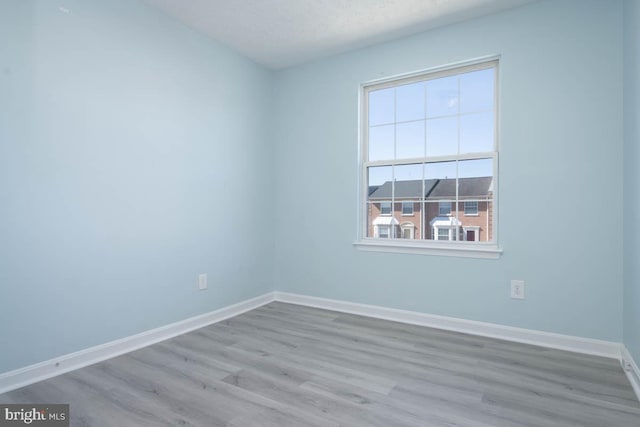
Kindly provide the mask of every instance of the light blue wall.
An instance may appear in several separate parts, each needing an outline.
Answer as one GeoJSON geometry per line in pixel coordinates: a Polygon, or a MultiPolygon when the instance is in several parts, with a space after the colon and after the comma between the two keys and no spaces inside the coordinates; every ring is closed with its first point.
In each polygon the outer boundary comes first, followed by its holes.
{"type": "Polygon", "coordinates": [[[640,173],[639,169],[640,161],[640,85],[638,81],[640,77],[640,0],[626,0],[624,7],[624,114],[624,196],[624,342],[636,361],[640,363],[640,204],[640,173]]]}
{"type": "MultiPolygon", "coordinates": [[[[587,0],[552,0],[297,67],[273,74],[135,0],[4,0],[0,6],[0,344],[0,373],[203,313],[275,289],[615,341],[623,338],[623,212],[623,153],[626,158],[626,194],[638,194],[638,114],[637,55],[627,55],[626,144],[623,151],[623,95],[622,2],[587,0]],[[502,127],[500,206],[500,242],[505,251],[500,261],[360,252],[355,249],[358,110],[358,85],[364,81],[492,54],[501,54],[502,127]],[[527,300],[515,301],[508,298],[509,279],[526,279],[527,300]],[[209,272],[210,290],[197,292],[195,279],[200,272],[209,272]]],[[[638,317],[640,268],[636,265],[639,205],[629,198],[625,199],[625,342],[639,360],[638,317]]],[[[638,46],[638,7],[629,3],[627,53],[638,46]]]]}
{"type": "Polygon", "coordinates": [[[270,291],[273,277],[272,192],[272,150],[270,146],[272,73],[135,0],[2,0],[0,10],[0,372],[6,371],[203,313],[270,291]],[[197,274],[209,273],[209,291],[197,291],[197,274]]]}
{"type": "Polygon", "coordinates": [[[276,198],[277,208],[275,286],[279,290],[614,341],[622,340],[622,26],[622,2],[579,0],[552,0],[444,28],[290,69],[276,74],[276,198]],[[417,255],[360,252],[352,246],[356,233],[358,106],[358,87],[361,82],[493,54],[501,54],[502,123],[501,127],[499,232],[504,254],[498,261],[417,255]],[[520,302],[509,298],[509,279],[525,279],[527,299],[520,302]]]}

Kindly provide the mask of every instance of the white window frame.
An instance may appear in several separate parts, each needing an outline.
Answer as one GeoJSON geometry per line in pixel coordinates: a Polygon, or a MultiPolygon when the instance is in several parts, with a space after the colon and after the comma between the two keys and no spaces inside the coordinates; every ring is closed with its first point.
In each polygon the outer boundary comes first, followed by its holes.
{"type": "Polygon", "coordinates": [[[414,202],[412,201],[406,201],[406,200],[401,202],[401,212],[402,216],[414,216],[414,202]],[[405,213],[405,205],[409,205],[411,208],[411,213],[405,213]]]}
{"type": "Polygon", "coordinates": [[[360,122],[358,168],[359,172],[359,191],[357,240],[353,243],[358,249],[368,251],[402,253],[417,253],[421,254],[495,259],[500,257],[502,250],[499,246],[498,227],[498,160],[500,136],[499,132],[500,104],[499,100],[500,78],[499,56],[491,56],[429,69],[418,72],[367,82],[360,85],[360,122]],[[494,151],[488,152],[414,159],[407,159],[388,161],[368,161],[368,93],[371,91],[468,72],[481,70],[495,67],[495,96],[494,151]],[[431,240],[383,239],[367,237],[368,220],[367,203],[368,168],[375,166],[391,166],[426,162],[463,161],[463,160],[491,158],[493,162],[493,190],[492,200],[493,228],[491,232],[494,239],[490,242],[471,242],[459,241],[439,242],[431,240]]]}
{"type": "Polygon", "coordinates": [[[464,216],[479,216],[479,201],[477,200],[464,200],[463,203],[463,210],[464,216]],[[467,203],[475,203],[476,205],[476,213],[467,213],[467,203]]]}

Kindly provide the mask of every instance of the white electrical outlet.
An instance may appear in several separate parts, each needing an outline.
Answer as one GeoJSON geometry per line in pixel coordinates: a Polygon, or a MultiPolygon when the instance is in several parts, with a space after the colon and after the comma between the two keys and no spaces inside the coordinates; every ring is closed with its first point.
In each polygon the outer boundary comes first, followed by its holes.
{"type": "Polygon", "coordinates": [[[199,275],[198,280],[199,289],[202,290],[208,289],[207,288],[207,274],[205,273],[199,275]]]}
{"type": "Polygon", "coordinates": [[[524,280],[511,280],[511,288],[510,295],[512,299],[525,299],[525,284],[524,280]]]}

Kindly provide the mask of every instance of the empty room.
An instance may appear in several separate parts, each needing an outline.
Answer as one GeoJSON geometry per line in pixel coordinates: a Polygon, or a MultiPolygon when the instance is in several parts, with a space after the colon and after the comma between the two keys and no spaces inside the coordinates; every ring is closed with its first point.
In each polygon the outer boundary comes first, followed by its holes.
{"type": "Polygon", "coordinates": [[[640,427],[640,0],[0,0],[0,426],[199,426],[640,427]]]}

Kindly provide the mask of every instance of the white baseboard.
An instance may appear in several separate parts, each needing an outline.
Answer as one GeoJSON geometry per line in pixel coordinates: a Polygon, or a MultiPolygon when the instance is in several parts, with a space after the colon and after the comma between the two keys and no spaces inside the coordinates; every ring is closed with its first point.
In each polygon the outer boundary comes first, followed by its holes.
{"type": "Polygon", "coordinates": [[[246,312],[266,304],[274,300],[274,292],[266,294],[247,300],[204,314],[130,336],[39,363],[15,370],[0,374],[0,394],[12,390],[105,360],[154,344],[246,312]]]}
{"type": "Polygon", "coordinates": [[[370,305],[282,292],[275,292],[276,301],[308,306],[371,317],[405,323],[465,333],[551,348],[604,357],[620,360],[621,352],[621,344],[619,343],[559,334],[462,319],[370,305]]]}
{"type": "Polygon", "coordinates": [[[633,358],[627,348],[623,344],[622,348],[621,363],[624,370],[639,400],[640,400],[640,370],[638,366],[633,358]]]}
{"type": "Polygon", "coordinates": [[[443,316],[363,304],[276,291],[191,318],[107,343],[15,370],[0,374],[0,394],[145,347],[246,312],[274,301],[278,301],[360,315],[410,324],[424,326],[558,349],[611,358],[620,360],[624,367],[632,367],[625,370],[640,400],[640,371],[624,346],[619,343],[577,337],[443,316]]]}

